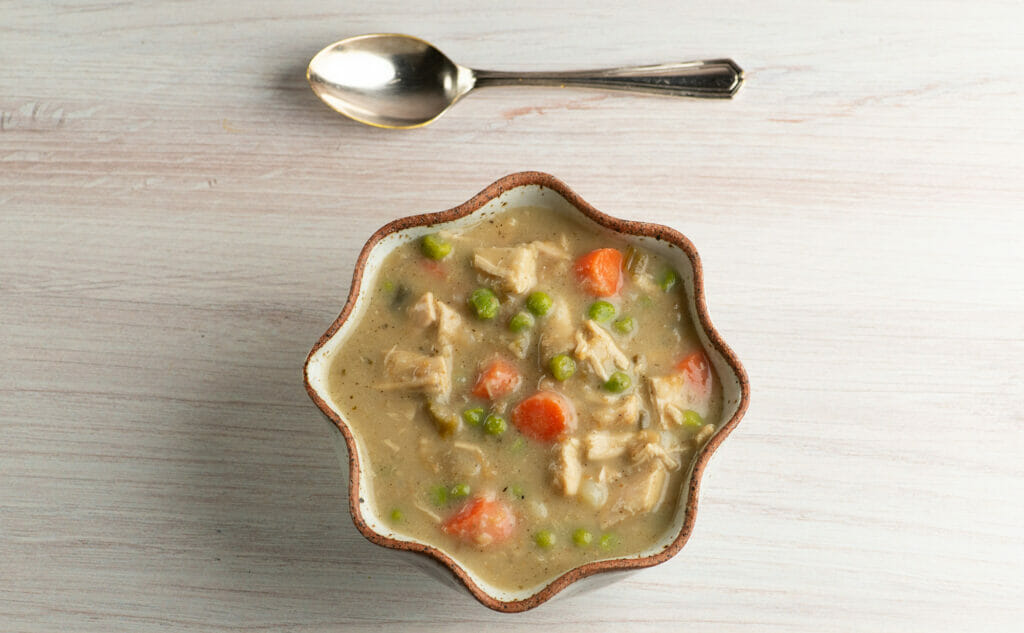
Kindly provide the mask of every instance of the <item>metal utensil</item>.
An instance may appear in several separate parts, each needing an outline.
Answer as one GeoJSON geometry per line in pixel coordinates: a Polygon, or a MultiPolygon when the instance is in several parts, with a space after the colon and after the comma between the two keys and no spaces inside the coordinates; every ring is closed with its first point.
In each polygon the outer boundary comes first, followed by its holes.
{"type": "Polygon", "coordinates": [[[724,59],[585,71],[520,73],[476,70],[456,64],[430,43],[414,37],[398,34],[370,34],[348,38],[329,45],[312,58],[307,69],[307,78],[314,92],[333,109],[359,122],[383,128],[413,128],[430,124],[475,87],[514,85],[570,86],[690,97],[729,98],[738,90],[743,80],[742,70],[732,60],[724,59]]]}

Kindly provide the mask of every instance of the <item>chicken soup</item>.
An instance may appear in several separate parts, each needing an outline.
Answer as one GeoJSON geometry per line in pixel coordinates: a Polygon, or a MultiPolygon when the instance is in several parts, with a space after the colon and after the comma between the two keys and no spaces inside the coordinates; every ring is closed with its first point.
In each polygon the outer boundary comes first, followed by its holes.
{"type": "Polygon", "coordinates": [[[721,387],[696,335],[678,273],[665,260],[615,235],[541,208],[520,207],[493,214],[458,232],[439,231],[395,248],[382,263],[364,314],[331,363],[329,387],[334,400],[365,448],[363,467],[375,508],[394,531],[440,547],[489,584],[512,591],[535,587],[583,563],[642,552],[663,538],[672,525],[680,491],[697,449],[713,434],[721,409],[721,387]]]}

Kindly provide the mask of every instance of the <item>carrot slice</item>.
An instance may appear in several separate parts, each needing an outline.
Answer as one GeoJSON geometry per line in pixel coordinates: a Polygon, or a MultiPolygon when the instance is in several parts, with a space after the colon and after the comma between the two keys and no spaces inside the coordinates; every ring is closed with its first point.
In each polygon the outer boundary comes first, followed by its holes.
{"type": "Polygon", "coordinates": [[[479,375],[471,393],[478,398],[493,400],[506,396],[518,389],[523,378],[516,366],[507,360],[499,358],[487,365],[479,375]]]}
{"type": "Polygon", "coordinates": [[[623,281],[622,269],[623,257],[621,252],[612,248],[601,248],[581,256],[574,265],[574,271],[578,281],[585,291],[595,296],[602,297],[608,297],[617,293],[621,288],[623,281]]]}
{"type": "Polygon", "coordinates": [[[554,391],[540,391],[519,403],[512,412],[512,422],[526,436],[536,440],[551,442],[557,440],[566,433],[574,429],[576,424],[576,413],[572,402],[564,396],[554,391]]]}
{"type": "Polygon", "coordinates": [[[438,278],[443,280],[446,279],[448,274],[446,266],[441,262],[429,259],[424,259],[420,261],[420,265],[423,270],[438,278]]]}
{"type": "Polygon", "coordinates": [[[511,508],[505,503],[490,496],[477,496],[470,500],[442,524],[442,531],[463,541],[482,546],[507,540],[515,532],[516,518],[511,508]]]}
{"type": "Polygon", "coordinates": [[[704,396],[710,394],[713,378],[709,361],[703,350],[697,350],[688,355],[679,362],[675,368],[685,374],[688,386],[692,388],[697,395],[704,396]]]}

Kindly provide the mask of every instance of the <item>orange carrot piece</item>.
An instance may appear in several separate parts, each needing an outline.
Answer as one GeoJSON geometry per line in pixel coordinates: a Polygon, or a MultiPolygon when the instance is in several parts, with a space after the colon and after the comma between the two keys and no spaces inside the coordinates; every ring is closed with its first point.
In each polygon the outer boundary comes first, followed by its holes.
{"type": "Polygon", "coordinates": [[[574,429],[576,424],[576,413],[572,402],[564,396],[554,391],[540,391],[519,403],[512,412],[512,422],[526,436],[536,440],[550,442],[557,440],[566,433],[574,429]]]}
{"type": "Polygon", "coordinates": [[[703,396],[710,394],[713,378],[709,360],[703,350],[697,350],[688,355],[675,366],[675,370],[683,372],[686,376],[687,384],[692,386],[695,392],[703,396]]]}
{"type": "Polygon", "coordinates": [[[491,495],[473,497],[442,524],[442,531],[463,541],[483,546],[507,540],[515,532],[516,518],[511,508],[504,502],[496,499],[491,495]]]}
{"type": "Polygon", "coordinates": [[[622,267],[623,263],[623,256],[621,252],[612,248],[601,248],[581,256],[574,265],[574,271],[578,281],[585,291],[597,297],[608,297],[614,295],[620,290],[623,283],[622,267]]]}
{"type": "Polygon", "coordinates": [[[522,380],[522,376],[514,364],[502,358],[498,358],[485,367],[479,376],[471,392],[475,396],[483,399],[494,400],[509,395],[518,389],[522,380]]]}

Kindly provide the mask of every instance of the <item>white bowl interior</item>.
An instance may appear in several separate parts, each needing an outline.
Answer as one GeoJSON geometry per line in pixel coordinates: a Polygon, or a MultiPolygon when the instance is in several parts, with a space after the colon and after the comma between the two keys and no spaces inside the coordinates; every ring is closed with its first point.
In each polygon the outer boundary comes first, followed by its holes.
{"type": "MultiPolygon", "coordinates": [[[[379,241],[369,253],[360,290],[351,314],[338,330],[311,358],[307,368],[307,380],[318,396],[344,421],[345,417],[331,397],[328,387],[331,354],[343,344],[363,315],[368,304],[367,291],[377,286],[377,278],[384,259],[398,246],[439,229],[457,230],[477,223],[484,216],[523,206],[535,206],[547,208],[556,213],[568,214],[599,232],[615,233],[586,217],[556,191],[536,185],[522,185],[508,190],[468,216],[446,223],[408,228],[388,235],[379,241]]],[[[644,236],[624,236],[628,240],[667,258],[674,263],[685,285],[690,316],[697,325],[698,336],[721,380],[723,389],[723,409],[721,418],[714,421],[718,429],[736,413],[742,398],[740,380],[726,360],[710,343],[707,333],[699,324],[694,294],[693,267],[685,252],[673,244],[644,236]]],[[[372,529],[382,535],[394,539],[437,546],[398,532],[382,520],[373,500],[372,482],[362,474],[370,471],[368,453],[360,438],[356,434],[356,442],[361,468],[360,488],[366,501],[362,506],[363,518],[372,529]]],[[[687,498],[692,466],[679,491],[680,496],[672,526],[661,539],[646,550],[618,558],[640,558],[658,553],[673,541],[681,529],[686,516],[687,498]]],[[[526,599],[544,588],[554,577],[537,586],[518,591],[509,591],[494,586],[475,575],[471,569],[463,567],[479,587],[497,600],[510,601],[526,599]]],[[[335,434],[335,444],[342,467],[347,469],[346,445],[339,432],[335,434]]],[[[438,548],[458,562],[458,558],[454,553],[438,548]]]]}

